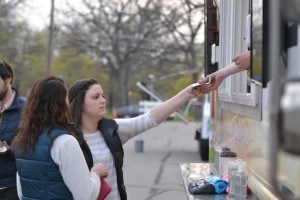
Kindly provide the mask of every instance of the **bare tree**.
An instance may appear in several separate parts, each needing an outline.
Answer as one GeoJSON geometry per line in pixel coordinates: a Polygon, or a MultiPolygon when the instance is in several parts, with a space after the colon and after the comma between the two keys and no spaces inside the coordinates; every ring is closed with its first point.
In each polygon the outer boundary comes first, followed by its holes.
{"type": "Polygon", "coordinates": [[[48,76],[51,72],[52,57],[52,53],[53,49],[52,48],[52,44],[54,28],[54,20],[55,4],[55,0],[51,0],[51,4],[50,19],[49,31],[48,42],[48,46],[47,59],[46,74],[48,74],[48,76]]]}
{"type": "Polygon", "coordinates": [[[15,11],[16,11],[16,7],[25,2],[23,1],[25,0],[1,0],[0,3],[0,7],[1,11],[0,15],[1,17],[5,17],[9,15],[15,11]]]}
{"type": "Polygon", "coordinates": [[[193,18],[197,13],[201,13],[203,4],[195,5],[188,1],[181,0],[181,4],[169,5],[160,0],[101,0],[95,1],[87,0],[83,0],[79,9],[69,3],[69,18],[72,19],[70,23],[66,24],[65,29],[68,40],[68,45],[76,46],[83,51],[97,56],[101,67],[108,71],[115,87],[115,94],[114,98],[116,106],[126,105],[129,99],[127,94],[130,87],[132,75],[137,73],[145,67],[157,67],[160,69],[169,66],[164,63],[172,61],[177,64],[182,60],[182,57],[191,58],[190,68],[198,67],[195,46],[195,38],[201,26],[200,21],[195,27],[193,23],[193,18]],[[181,29],[187,25],[190,31],[187,33],[181,29]]]}
{"type": "Polygon", "coordinates": [[[0,3],[0,54],[5,55],[7,58],[12,59],[14,58],[17,52],[15,49],[16,47],[14,43],[17,36],[21,27],[21,24],[17,21],[16,20],[16,15],[18,7],[25,1],[23,0],[1,0],[0,3]]]}
{"type": "MultiPolygon", "coordinates": [[[[173,46],[179,51],[183,51],[186,57],[185,62],[186,60],[190,70],[194,69],[199,68],[199,59],[200,49],[198,48],[200,44],[196,40],[199,35],[199,31],[203,24],[204,8],[204,1],[180,0],[174,0],[172,1],[168,1],[168,3],[165,7],[165,11],[163,16],[164,18],[163,22],[169,31],[177,45],[173,46]]],[[[198,79],[197,74],[194,74],[193,78],[195,83],[198,79]]]]}
{"type": "Polygon", "coordinates": [[[161,36],[165,34],[168,30],[162,28],[161,23],[161,9],[159,1],[148,0],[142,4],[136,0],[119,1],[105,0],[101,0],[92,3],[87,0],[82,0],[84,7],[79,10],[74,7],[70,6],[71,13],[76,22],[70,23],[67,27],[68,38],[71,44],[80,46],[83,50],[94,53],[98,56],[102,64],[108,70],[117,90],[115,98],[117,107],[128,103],[128,98],[127,94],[132,74],[142,67],[151,65],[151,58],[163,53],[160,47],[163,42],[161,36]]]}

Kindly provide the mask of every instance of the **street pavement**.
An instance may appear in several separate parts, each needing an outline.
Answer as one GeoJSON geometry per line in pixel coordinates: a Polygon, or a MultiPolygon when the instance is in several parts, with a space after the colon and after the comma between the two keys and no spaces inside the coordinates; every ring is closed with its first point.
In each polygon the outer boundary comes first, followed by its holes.
{"type": "Polygon", "coordinates": [[[125,185],[127,189],[128,196],[128,200],[186,200],[187,198],[179,166],[179,163],[194,163],[201,162],[199,153],[198,152],[198,142],[194,139],[195,135],[195,130],[199,127],[199,123],[190,123],[186,124],[182,122],[167,121],[154,128],[143,133],[127,142],[124,146],[125,157],[124,160],[124,175],[125,185]],[[135,146],[138,142],[138,139],[144,141],[143,152],[138,152],[135,146]]]}

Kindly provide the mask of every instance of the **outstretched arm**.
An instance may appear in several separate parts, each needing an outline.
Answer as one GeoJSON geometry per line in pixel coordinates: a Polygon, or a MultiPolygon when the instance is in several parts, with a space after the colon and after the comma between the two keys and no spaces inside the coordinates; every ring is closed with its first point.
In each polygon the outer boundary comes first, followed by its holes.
{"type": "Polygon", "coordinates": [[[115,119],[118,125],[118,130],[120,138],[123,144],[127,142],[130,139],[143,132],[152,128],[156,126],[160,123],[165,120],[181,106],[189,100],[196,97],[200,94],[200,89],[193,89],[193,85],[190,85],[168,100],[159,104],[150,110],[146,113],[137,117],[124,119],[115,119]]]}
{"type": "Polygon", "coordinates": [[[192,89],[194,88],[190,85],[184,89],[168,100],[156,106],[150,110],[150,114],[156,123],[158,123],[158,124],[165,120],[173,113],[189,100],[193,98],[195,98],[201,93],[199,89],[192,89]]]}
{"type": "Polygon", "coordinates": [[[211,82],[209,86],[204,86],[200,87],[200,91],[203,93],[209,93],[209,92],[217,89],[224,79],[228,77],[230,75],[240,72],[249,68],[250,64],[250,51],[246,51],[236,56],[232,59],[233,62],[229,65],[224,68],[217,71],[207,76],[203,79],[198,82],[201,83],[205,83],[209,81],[209,77],[211,78],[211,82]]]}

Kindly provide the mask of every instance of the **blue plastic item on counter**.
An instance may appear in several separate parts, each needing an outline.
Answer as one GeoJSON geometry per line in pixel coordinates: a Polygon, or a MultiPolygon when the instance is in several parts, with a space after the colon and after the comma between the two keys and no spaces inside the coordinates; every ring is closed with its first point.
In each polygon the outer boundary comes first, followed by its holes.
{"type": "Polygon", "coordinates": [[[210,177],[207,181],[209,183],[213,185],[215,189],[215,191],[217,194],[221,194],[225,192],[227,185],[228,187],[228,182],[224,180],[220,177],[216,176],[214,176],[210,177]]]}

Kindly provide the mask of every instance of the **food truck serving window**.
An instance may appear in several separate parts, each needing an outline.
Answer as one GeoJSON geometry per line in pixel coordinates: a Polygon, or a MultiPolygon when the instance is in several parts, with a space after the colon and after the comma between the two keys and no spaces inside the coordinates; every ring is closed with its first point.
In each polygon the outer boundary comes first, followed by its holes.
{"type": "MultiPolygon", "coordinates": [[[[248,49],[252,50],[251,45],[246,43],[251,40],[251,31],[249,31],[251,26],[251,11],[252,9],[250,1],[231,0],[229,1],[220,1],[221,10],[226,10],[226,12],[220,13],[220,44],[221,51],[219,59],[219,67],[220,69],[232,63],[232,58],[236,55],[248,49]]],[[[259,120],[261,119],[261,91],[262,85],[260,79],[261,67],[256,75],[251,67],[248,71],[244,71],[233,75],[225,79],[219,88],[218,94],[223,109],[229,109],[236,113],[259,120]],[[232,104],[236,104],[233,107],[232,104]],[[235,111],[231,110],[235,108],[235,111]]],[[[256,2],[260,0],[252,0],[256,2]]]]}

